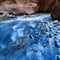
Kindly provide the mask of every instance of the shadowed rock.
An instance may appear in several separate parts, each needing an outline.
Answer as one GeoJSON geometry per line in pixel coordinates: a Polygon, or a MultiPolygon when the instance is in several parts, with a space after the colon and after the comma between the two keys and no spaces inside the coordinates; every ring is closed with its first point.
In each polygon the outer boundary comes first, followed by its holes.
{"type": "Polygon", "coordinates": [[[60,0],[57,0],[52,10],[52,15],[51,15],[53,19],[58,19],[60,22],[60,0]]]}
{"type": "Polygon", "coordinates": [[[50,12],[51,11],[54,4],[56,0],[38,0],[39,8],[38,10],[42,12],[50,12]]]}

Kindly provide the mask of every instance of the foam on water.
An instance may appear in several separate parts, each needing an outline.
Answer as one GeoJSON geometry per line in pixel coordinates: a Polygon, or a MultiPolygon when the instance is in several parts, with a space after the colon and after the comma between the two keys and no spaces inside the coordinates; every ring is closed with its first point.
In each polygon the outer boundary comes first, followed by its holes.
{"type": "Polygon", "coordinates": [[[51,60],[56,60],[60,59],[60,35],[59,31],[60,33],[60,27],[59,29],[60,25],[60,22],[53,22],[50,16],[50,14],[35,14],[33,15],[29,15],[19,16],[15,18],[9,19],[4,21],[0,21],[0,60],[48,60],[46,59],[51,60]]]}

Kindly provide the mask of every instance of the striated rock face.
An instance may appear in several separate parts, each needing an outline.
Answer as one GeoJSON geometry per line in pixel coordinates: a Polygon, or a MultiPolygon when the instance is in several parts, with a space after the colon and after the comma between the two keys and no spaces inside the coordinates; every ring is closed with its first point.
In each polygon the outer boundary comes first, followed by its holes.
{"type": "Polygon", "coordinates": [[[53,5],[55,0],[0,0],[0,11],[7,11],[7,13],[16,15],[23,14],[30,14],[40,11],[45,11],[43,12],[47,11],[51,11],[53,5]]]}
{"type": "Polygon", "coordinates": [[[9,13],[16,14],[14,15],[21,14],[27,14],[36,13],[34,12],[38,11],[38,6],[37,2],[39,2],[37,0],[35,1],[31,0],[33,1],[27,0],[23,0],[25,1],[19,0],[7,0],[3,1],[4,2],[0,1],[2,2],[0,6],[0,11],[7,11],[9,13]]]}
{"type": "Polygon", "coordinates": [[[51,11],[54,4],[56,0],[39,0],[38,4],[39,2],[39,11],[46,12],[50,12],[51,11]]]}
{"type": "Polygon", "coordinates": [[[38,3],[37,5],[38,0],[34,1],[35,0],[23,0],[25,1],[19,0],[15,0],[18,6],[19,6],[19,10],[22,12],[23,11],[25,13],[31,14],[32,13],[36,13],[34,12],[38,11],[38,3]]]}
{"type": "Polygon", "coordinates": [[[52,10],[52,15],[51,15],[53,19],[57,19],[60,20],[60,0],[57,0],[52,10]]]}

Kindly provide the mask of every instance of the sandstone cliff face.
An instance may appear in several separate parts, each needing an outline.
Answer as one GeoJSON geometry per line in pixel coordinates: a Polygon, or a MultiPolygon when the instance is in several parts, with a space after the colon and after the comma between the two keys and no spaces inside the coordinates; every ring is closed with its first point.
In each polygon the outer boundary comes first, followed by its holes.
{"type": "Polygon", "coordinates": [[[0,11],[7,11],[9,13],[16,14],[14,15],[21,14],[27,14],[36,13],[34,12],[38,11],[38,7],[37,2],[32,1],[28,0],[22,0],[24,1],[20,0],[5,0],[4,2],[3,0],[0,6],[0,11]]]}
{"type": "Polygon", "coordinates": [[[52,10],[52,15],[51,15],[53,19],[57,19],[60,20],[60,0],[56,0],[56,2],[52,10]]]}
{"type": "Polygon", "coordinates": [[[46,11],[51,11],[53,5],[55,1],[56,0],[0,0],[0,11],[6,11],[8,13],[16,15],[23,14],[30,14],[40,11],[38,12],[43,11],[45,12],[46,11]]]}
{"type": "Polygon", "coordinates": [[[39,0],[38,5],[39,3],[39,11],[46,12],[50,12],[51,11],[54,4],[56,0],[39,0]]]}

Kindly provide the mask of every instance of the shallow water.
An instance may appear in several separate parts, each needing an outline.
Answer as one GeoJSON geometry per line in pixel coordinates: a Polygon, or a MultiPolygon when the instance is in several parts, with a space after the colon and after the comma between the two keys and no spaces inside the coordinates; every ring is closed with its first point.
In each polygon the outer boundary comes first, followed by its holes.
{"type": "Polygon", "coordinates": [[[60,22],[56,23],[53,22],[50,16],[50,14],[33,14],[35,15],[30,15],[18,16],[18,17],[5,20],[1,20],[0,23],[0,60],[56,60],[60,59],[60,22]]]}

